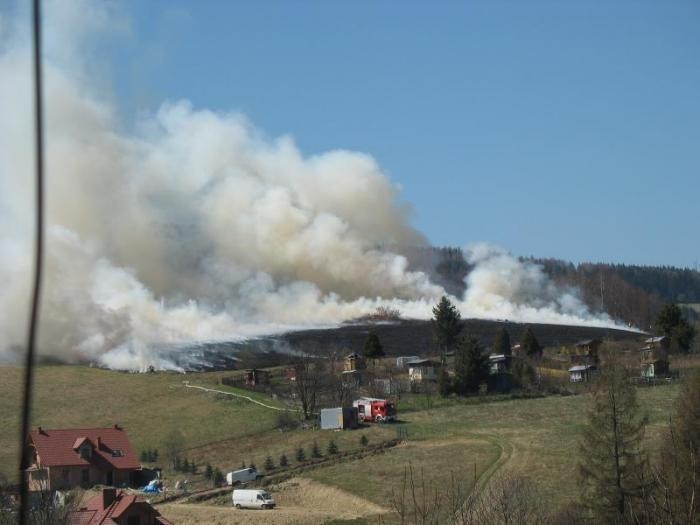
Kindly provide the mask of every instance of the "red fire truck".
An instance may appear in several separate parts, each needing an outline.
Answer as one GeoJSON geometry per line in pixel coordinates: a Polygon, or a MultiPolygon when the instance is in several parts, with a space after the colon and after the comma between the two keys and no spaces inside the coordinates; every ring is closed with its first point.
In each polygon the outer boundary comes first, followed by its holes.
{"type": "Polygon", "coordinates": [[[354,401],[352,406],[358,408],[358,418],[360,422],[375,422],[380,423],[396,420],[396,408],[394,403],[384,399],[363,397],[354,401]]]}

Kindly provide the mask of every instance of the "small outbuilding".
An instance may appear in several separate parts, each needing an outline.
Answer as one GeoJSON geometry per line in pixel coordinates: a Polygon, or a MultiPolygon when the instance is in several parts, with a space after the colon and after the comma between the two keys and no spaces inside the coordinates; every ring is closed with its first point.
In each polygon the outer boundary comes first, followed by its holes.
{"type": "Polygon", "coordinates": [[[343,372],[352,372],[360,370],[364,370],[366,368],[365,357],[355,352],[346,355],[344,359],[344,365],[343,372]]]}
{"type": "Polygon", "coordinates": [[[669,367],[668,354],[665,348],[660,346],[656,347],[650,345],[641,349],[641,377],[645,379],[664,378],[669,375],[669,367]]]}
{"type": "Polygon", "coordinates": [[[574,352],[571,356],[571,363],[577,365],[597,365],[599,360],[598,353],[599,355],[599,349],[602,344],[602,340],[598,339],[588,339],[577,342],[574,346],[574,352]]]}
{"type": "Polygon", "coordinates": [[[584,365],[575,365],[568,369],[570,376],[570,382],[586,382],[590,380],[593,375],[597,373],[597,369],[595,365],[586,364],[584,365]]]}
{"type": "Polygon", "coordinates": [[[358,409],[355,407],[338,407],[336,408],[327,408],[321,410],[321,429],[327,430],[334,429],[353,429],[358,427],[358,409]]]}
{"type": "Polygon", "coordinates": [[[396,359],[396,367],[400,369],[406,368],[407,364],[408,363],[414,361],[420,360],[420,356],[401,356],[396,359]]]}
{"type": "Polygon", "coordinates": [[[257,369],[247,369],[245,372],[244,381],[245,385],[253,387],[261,385],[266,385],[270,383],[269,379],[270,375],[268,371],[257,369]]]}
{"type": "Polygon", "coordinates": [[[409,376],[409,381],[416,383],[432,381],[437,381],[438,377],[437,369],[441,366],[441,364],[429,359],[420,359],[408,362],[405,364],[408,368],[409,376]]]}

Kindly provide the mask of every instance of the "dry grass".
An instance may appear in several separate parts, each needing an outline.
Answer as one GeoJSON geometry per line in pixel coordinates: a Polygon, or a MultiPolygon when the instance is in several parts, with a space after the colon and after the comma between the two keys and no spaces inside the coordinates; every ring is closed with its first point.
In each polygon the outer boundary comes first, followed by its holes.
{"type": "Polygon", "coordinates": [[[170,520],[181,525],[205,523],[215,525],[250,524],[268,523],[276,525],[289,524],[321,524],[333,519],[350,520],[374,516],[386,512],[386,509],[347,492],[304,478],[295,478],[269,489],[278,504],[277,508],[271,511],[249,510],[238,510],[229,506],[177,504],[169,504],[158,506],[159,511],[170,520]]]}
{"type": "MultiPolygon", "coordinates": [[[[216,395],[184,387],[182,380],[192,377],[179,374],[130,374],[77,366],[43,366],[36,369],[33,426],[40,425],[45,428],[88,427],[110,426],[116,422],[125,427],[137,452],[146,447],[159,447],[168,433],[177,428],[182,433],[186,447],[224,439],[251,437],[271,430],[274,426],[276,412],[245,401],[231,398],[218,399],[216,395]]],[[[21,368],[0,366],[0,471],[11,478],[16,474],[17,466],[21,368]]],[[[198,383],[212,385],[217,383],[220,374],[194,374],[198,383]]]]}

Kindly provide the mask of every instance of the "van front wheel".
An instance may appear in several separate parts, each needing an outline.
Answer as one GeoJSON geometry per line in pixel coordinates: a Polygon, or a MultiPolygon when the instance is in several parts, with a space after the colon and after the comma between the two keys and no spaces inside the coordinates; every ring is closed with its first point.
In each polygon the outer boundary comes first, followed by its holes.
{"type": "Polygon", "coordinates": [[[239,504],[235,504],[236,509],[240,509],[239,510],[241,509],[241,505],[239,504]]]}

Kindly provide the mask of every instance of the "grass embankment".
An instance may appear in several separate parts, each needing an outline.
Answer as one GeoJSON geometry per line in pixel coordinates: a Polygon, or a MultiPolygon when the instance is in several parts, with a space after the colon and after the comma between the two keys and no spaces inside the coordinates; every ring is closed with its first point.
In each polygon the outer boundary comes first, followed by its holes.
{"type": "MultiPolygon", "coordinates": [[[[176,429],[183,435],[185,447],[198,446],[215,441],[248,438],[273,430],[277,412],[235,397],[207,393],[184,387],[183,380],[190,380],[195,384],[217,388],[220,373],[205,373],[189,375],[164,373],[150,374],[130,374],[77,366],[43,366],[36,369],[33,417],[33,427],[40,425],[45,428],[95,427],[108,426],[117,423],[126,428],[137,453],[145,447],[156,447],[162,450],[162,444],[168,434],[176,429]]],[[[17,469],[21,369],[13,367],[0,367],[0,471],[12,479],[17,469]]],[[[249,394],[229,387],[221,389],[249,394]]],[[[276,403],[262,396],[269,403],[276,403]]]]}

